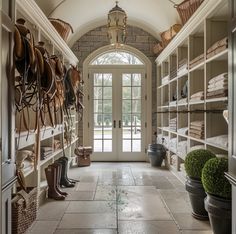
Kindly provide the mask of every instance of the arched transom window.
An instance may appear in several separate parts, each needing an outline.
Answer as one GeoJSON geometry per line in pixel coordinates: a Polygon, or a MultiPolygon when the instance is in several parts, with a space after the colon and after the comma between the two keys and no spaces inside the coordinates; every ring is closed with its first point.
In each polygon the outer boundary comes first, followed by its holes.
{"type": "Polygon", "coordinates": [[[92,59],[91,65],[143,65],[143,62],[138,58],[134,55],[130,53],[119,51],[114,51],[112,52],[108,52],[101,55],[100,55],[93,60],[92,59]]]}

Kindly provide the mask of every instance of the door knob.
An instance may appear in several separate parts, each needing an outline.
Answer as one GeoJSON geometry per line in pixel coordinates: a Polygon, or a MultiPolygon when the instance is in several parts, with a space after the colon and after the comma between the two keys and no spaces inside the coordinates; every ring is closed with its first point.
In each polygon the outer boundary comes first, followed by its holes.
{"type": "Polygon", "coordinates": [[[113,127],[116,128],[116,120],[114,120],[113,123],[113,127]]]}
{"type": "Polygon", "coordinates": [[[121,128],[121,120],[119,120],[119,128],[121,128]]]}

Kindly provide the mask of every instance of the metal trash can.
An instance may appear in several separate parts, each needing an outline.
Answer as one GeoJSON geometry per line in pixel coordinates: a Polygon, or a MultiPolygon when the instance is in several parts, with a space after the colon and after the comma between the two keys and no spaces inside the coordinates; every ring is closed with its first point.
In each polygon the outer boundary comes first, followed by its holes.
{"type": "Polygon", "coordinates": [[[166,150],[164,146],[161,144],[149,144],[148,147],[148,154],[151,165],[155,167],[155,166],[160,167],[162,165],[163,159],[164,159],[166,154],[166,150]]]}

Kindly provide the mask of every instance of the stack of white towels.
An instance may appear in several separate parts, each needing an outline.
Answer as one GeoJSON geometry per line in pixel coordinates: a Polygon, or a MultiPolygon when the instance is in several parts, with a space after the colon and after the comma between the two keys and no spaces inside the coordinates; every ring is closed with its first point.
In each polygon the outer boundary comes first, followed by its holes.
{"type": "Polygon", "coordinates": [[[174,118],[170,119],[169,127],[170,131],[172,131],[176,132],[177,128],[177,118],[174,118]]]}
{"type": "Polygon", "coordinates": [[[190,102],[195,102],[199,101],[204,100],[204,91],[200,91],[198,92],[197,92],[191,95],[190,100],[190,102]]]}
{"type": "Polygon", "coordinates": [[[208,82],[207,96],[208,100],[210,98],[214,98],[227,97],[228,95],[228,73],[222,73],[213,78],[208,82]]]}

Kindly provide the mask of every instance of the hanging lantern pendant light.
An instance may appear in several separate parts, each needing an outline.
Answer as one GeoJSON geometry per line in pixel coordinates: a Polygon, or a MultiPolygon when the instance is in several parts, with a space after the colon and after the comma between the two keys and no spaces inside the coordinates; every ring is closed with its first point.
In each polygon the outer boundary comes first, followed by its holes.
{"type": "Polygon", "coordinates": [[[127,16],[124,10],[118,6],[118,1],[116,1],[116,6],[109,11],[108,16],[108,38],[110,42],[111,45],[116,45],[114,46],[118,47],[124,44],[126,40],[126,30],[127,16]]]}

